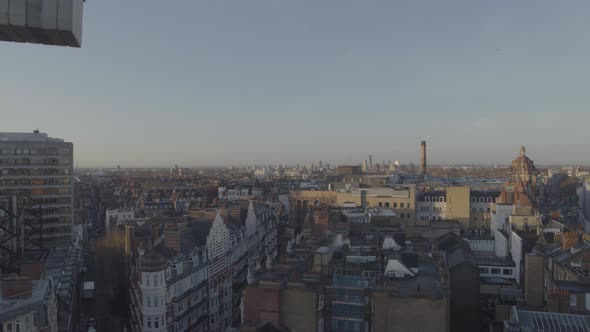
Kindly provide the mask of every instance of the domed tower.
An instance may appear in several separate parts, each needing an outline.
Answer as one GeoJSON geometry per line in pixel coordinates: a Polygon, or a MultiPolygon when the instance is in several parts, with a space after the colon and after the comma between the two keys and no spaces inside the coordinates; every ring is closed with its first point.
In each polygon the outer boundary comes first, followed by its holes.
{"type": "Polygon", "coordinates": [[[143,319],[142,325],[143,331],[160,332],[167,331],[166,322],[166,270],[168,263],[164,257],[157,253],[151,252],[141,258],[141,288],[142,298],[141,308],[143,319]]]}
{"type": "Polygon", "coordinates": [[[536,196],[535,193],[538,170],[534,165],[533,161],[526,156],[526,150],[524,146],[521,146],[520,152],[518,157],[512,161],[511,171],[511,175],[512,181],[516,183],[521,183],[525,187],[531,201],[535,201],[534,200],[536,196]]]}

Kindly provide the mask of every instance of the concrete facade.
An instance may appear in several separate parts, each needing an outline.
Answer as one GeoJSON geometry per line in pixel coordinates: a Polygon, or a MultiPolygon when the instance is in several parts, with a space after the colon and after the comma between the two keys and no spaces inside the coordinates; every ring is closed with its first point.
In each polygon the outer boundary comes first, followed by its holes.
{"type": "Polygon", "coordinates": [[[461,227],[465,230],[469,228],[470,213],[470,188],[465,186],[460,187],[447,187],[446,191],[447,193],[447,211],[446,213],[447,219],[460,221],[461,227]]]}
{"type": "Polygon", "coordinates": [[[81,47],[83,6],[84,0],[0,0],[0,40],[4,41],[28,43],[65,46],[77,47],[81,47]]]}
{"type": "Polygon", "coordinates": [[[437,300],[420,297],[396,297],[389,294],[389,292],[379,292],[377,291],[372,294],[375,308],[374,315],[374,332],[403,331],[416,331],[445,332],[449,331],[449,308],[448,298],[444,298],[437,300]]]}

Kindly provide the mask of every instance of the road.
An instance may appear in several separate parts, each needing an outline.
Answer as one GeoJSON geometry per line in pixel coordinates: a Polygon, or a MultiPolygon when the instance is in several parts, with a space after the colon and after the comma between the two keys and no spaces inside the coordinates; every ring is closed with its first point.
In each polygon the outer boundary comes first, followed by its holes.
{"type": "Polygon", "coordinates": [[[110,332],[123,331],[124,323],[126,320],[127,309],[125,293],[126,294],[123,245],[124,245],[123,231],[115,228],[106,231],[99,235],[89,234],[89,243],[94,242],[95,252],[89,250],[87,256],[88,269],[83,278],[84,281],[95,281],[95,296],[94,300],[82,300],[81,321],[80,326],[86,327],[87,318],[94,317],[97,322],[97,330],[110,332]]]}

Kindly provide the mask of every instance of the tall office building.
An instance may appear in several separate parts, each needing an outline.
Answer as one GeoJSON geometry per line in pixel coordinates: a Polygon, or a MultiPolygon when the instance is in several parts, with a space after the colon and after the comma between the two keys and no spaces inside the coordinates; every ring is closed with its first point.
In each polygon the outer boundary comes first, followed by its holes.
{"type": "Polygon", "coordinates": [[[427,173],[427,168],[426,149],[426,141],[421,141],[420,148],[420,165],[421,169],[420,170],[422,175],[426,175],[427,173]]]}
{"type": "Polygon", "coordinates": [[[373,168],[373,158],[371,154],[369,154],[369,168],[373,168]]]}
{"type": "MultiPolygon", "coordinates": [[[[53,138],[36,130],[32,133],[0,133],[0,198],[15,198],[19,203],[18,211],[22,212],[20,231],[20,235],[26,240],[30,239],[46,248],[59,247],[70,244],[74,219],[73,180],[73,144],[57,138],[53,138]]],[[[24,246],[30,245],[32,241],[23,241],[24,246]]]]}

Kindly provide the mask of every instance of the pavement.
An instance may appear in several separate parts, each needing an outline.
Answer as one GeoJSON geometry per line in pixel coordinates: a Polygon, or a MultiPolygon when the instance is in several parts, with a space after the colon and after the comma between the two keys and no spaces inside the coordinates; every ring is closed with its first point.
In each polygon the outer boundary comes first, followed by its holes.
{"type": "Polygon", "coordinates": [[[99,234],[89,233],[90,242],[94,241],[95,252],[88,250],[86,258],[88,269],[84,274],[83,281],[95,281],[95,295],[93,300],[82,299],[80,316],[82,331],[87,331],[87,322],[89,318],[96,318],[97,331],[106,331],[110,332],[123,331],[127,313],[124,259],[124,234],[123,230],[115,228],[99,234]]]}

